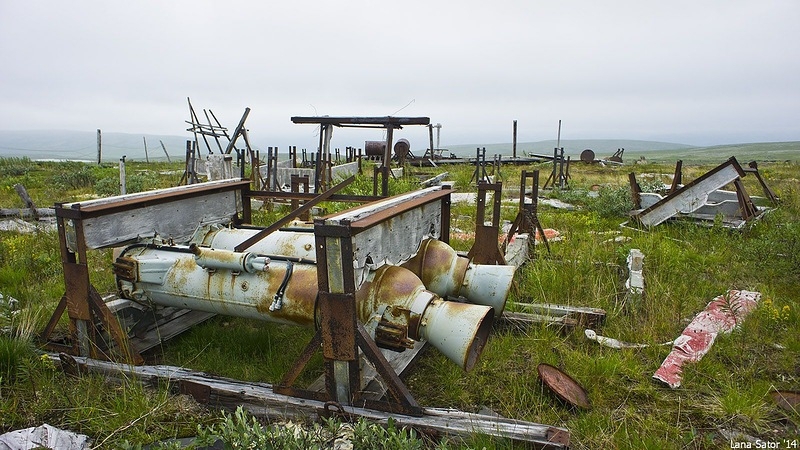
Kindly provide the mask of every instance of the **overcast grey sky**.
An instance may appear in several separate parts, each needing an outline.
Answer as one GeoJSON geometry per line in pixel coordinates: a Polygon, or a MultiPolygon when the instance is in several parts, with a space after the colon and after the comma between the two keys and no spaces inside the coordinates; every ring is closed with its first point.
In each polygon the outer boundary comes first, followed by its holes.
{"type": "MultiPolygon", "coordinates": [[[[52,129],[186,135],[189,96],[198,112],[210,108],[225,126],[233,129],[247,106],[252,109],[247,123],[251,138],[264,145],[315,147],[315,127],[291,124],[290,116],[427,116],[442,124],[442,145],[511,142],[512,120],[518,120],[520,142],[555,139],[559,120],[563,120],[562,139],[643,139],[702,145],[747,142],[800,140],[800,0],[650,1],[532,0],[456,1],[128,1],[0,0],[0,130],[52,129]]],[[[424,141],[428,137],[424,127],[408,127],[394,136],[424,141]]],[[[360,136],[356,130],[337,130],[333,140],[360,136]]],[[[370,131],[366,138],[382,139],[380,131],[370,131]]]]}

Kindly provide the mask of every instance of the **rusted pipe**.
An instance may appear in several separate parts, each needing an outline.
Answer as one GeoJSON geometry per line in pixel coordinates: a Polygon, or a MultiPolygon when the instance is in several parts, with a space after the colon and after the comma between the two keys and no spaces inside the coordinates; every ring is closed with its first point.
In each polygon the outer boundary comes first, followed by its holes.
{"type": "Polygon", "coordinates": [[[206,269],[226,269],[234,271],[244,271],[252,273],[267,270],[270,259],[264,256],[257,256],[250,252],[238,252],[199,247],[195,244],[191,244],[189,249],[195,256],[195,260],[198,265],[206,269]]]}
{"type": "MultiPolygon", "coordinates": [[[[316,316],[317,274],[315,265],[294,263],[291,276],[287,277],[290,262],[272,260],[266,270],[246,271],[216,263],[235,253],[195,247],[178,246],[167,249],[132,246],[122,251],[114,264],[121,296],[138,301],[281,323],[312,327],[316,316]],[[271,307],[282,288],[280,308],[271,307]],[[210,259],[214,264],[199,265],[198,261],[206,262],[210,259]],[[224,256],[218,261],[208,256],[224,256]]],[[[465,370],[470,370],[475,364],[487,340],[494,314],[491,307],[448,302],[426,289],[419,278],[408,270],[397,266],[386,265],[370,273],[355,295],[357,318],[380,346],[397,350],[413,346],[413,341],[426,340],[465,370]]]]}
{"type": "MultiPolygon", "coordinates": [[[[468,258],[461,256],[446,243],[433,239],[429,239],[422,242],[416,255],[402,265],[420,278],[427,289],[442,297],[453,296],[461,296],[471,303],[490,306],[494,308],[496,316],[502,314],[513,280],[516,267],[511,265],[492,265],[472,264],[468,258]]],[[[314,234],[310,232],[276,231],[249,248],[251,252],[264,255],[281,255],[316,260],[316,253],[314,243],[314,234]]],[[[238,243],[254,234],[256,230],[213,227],[202,227],[194,234],[193,242],[219,249],[233,249],[238,243]]]]}

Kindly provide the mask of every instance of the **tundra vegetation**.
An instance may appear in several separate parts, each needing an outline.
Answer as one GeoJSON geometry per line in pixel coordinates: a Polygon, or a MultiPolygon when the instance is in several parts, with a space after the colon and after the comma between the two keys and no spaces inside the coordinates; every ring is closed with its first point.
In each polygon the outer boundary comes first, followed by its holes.
{"type": "MultiPolygon", "coordinates": [[[[569,428],[574,448],[729,448],[726,429],[777,442],[800,438],[800,411],[779,409],[769,394],[778,389],[800,390],[800,169],[796,161],[760,162],[761,173],[782,201],[779,207],[741,231],[686,222],[669,222],[647,231],[620,227],[631,207],[627,174],[633,170],[642,183],[668,183],[675,162],[603,167],[573,163],[568,190],[542,192],[580,207],[572,212],[539,206],[539,218],[544,227],[558,230],[564,240],[551,244],[551,254],[538,246],[534,258],[519,270],[510,300],[603,308],[608,314],[600,334],[630,342],[657,344],[674,339],[710,300],[732,288],[762,292],[762,303],[732,334],[720,336],[709,353],[697,364],[685,366],[682,387],[671,391],[650,378],[670,350],[663,346],[617,350],[588,341],[580,328],[567,333],[542,324],[523,331],[496,327],[476,368],[467,374],[435,351],[427,351],[405,381],[421,405],[476,411],[484,407],[506,417],[569,428]],[[535,373],[538,363],[547,363],[565,370],[587,390],[593,407],[580,412],[565,407],[542,386],[535,373]],[[622,302],[627,254],[634,247],[644,252],[645,297],[639,302],[622,302]]],[[[437,440],[391,425],[385,428],[363,421],[350,425],[334,422],[305,426],[306,434],[294,432],[294,425],[254,420],[243,411],[216,412],[174,393],[167,385],[146,388],[135,379],[109,380],[94,374],[70,379],[39,351],[37,339],[65,290],[56,231],[41,230],[35,233],[0,231],[0,428],[0,433],[46,423],[90,436],[101,448],[139,448],[151,442],[198,435],[198,443],[223,439],[230,448],[330,448],[337,436],[350,436],[356,448],[511,448],[514,443],[478,435],[466,441],[437,440]]],[[[311,337],[311,330],[219,315],[146,355],[150,363],[176,365],[242,380],[277,382],[311,337]]],[[[13,186],[22,183],[38,207],[118,193],[118,166],[65,162],[38,162],[23,158],[0,159],[0,208],[23,208],[13,186]]],[[[180,164],[129,162],[127,167],[129,192],[176,186],[183,170],[180,164]]],[[[451,243],[458,250],[468,250],[474,240],[475,205],[453,203],[451,243]]],[[[91,281],[103,295],[115,292],[110,251],[90,251],[91,281]]],[[[475,192],[471,166],[447,168],[458,192],[475,192]]],[[[696,163],[684,160],[685,183],[731,156],[720,152],[717,161],[696,163]]],[[[520,167],[502,167],[505,196],[518,196],[520,167]]],[[[289,210],[276,204],[255,213],[257,225],[267,225],[289,210]]],[[[372,180],[360,176],[347,192],[371,194],[372,180]]],[[[392,194],[416,188],[414,178],[392,180],[392,194]]],[[[322,368],[320,358],[311,362],[302,382],[312,382],[322,368]]],[[[506,202],[501,217],[511,221],[516,213],[516,202],[506,202]]],[[[743,179],[750,195],[761,194],[753,176],[743,179]]],[[[539,169],[541,185],[552,167],[545,163],[524,168],[539,169]]],[[[341,210],[349,205],[326,203],[327,211],[341,210]]],[[[59,327],[67,329],[66,315],[59,327]]],[[[179,448],[175,442],[161,447],[179,448]]]]}

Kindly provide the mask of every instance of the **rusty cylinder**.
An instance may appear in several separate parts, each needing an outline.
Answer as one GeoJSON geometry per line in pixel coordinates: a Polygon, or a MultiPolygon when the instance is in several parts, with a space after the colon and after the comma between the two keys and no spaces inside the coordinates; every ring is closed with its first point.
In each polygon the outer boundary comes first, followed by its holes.
{"type": "MultiPolygon", "coordinates": [[[[421,279],[426,288],[442,297],[451,296],[461,296],[471,303],[492,306],[498,316],[502,314],[513,280],[516,268],[511,265],[484,265],[471,263],[468,258],[458,255],[456,251],[446,243],[433,239],[422,240],[416,254],[401,265],[410,270],[421,279]]],[[[310,232],[276,231],[247,249],[255,254],[279,255],[316,260],[316,252],[314,244],[314,234],[310,232]]],[[[233,249],[241,242],[255,234],[259,230],[201,227],[195,234],[193,242],[219,249],[233,249]]]]}
{"type": "Polygon", "coordinates": [[[365,153],[367,157],[377,157],[382,158],[384,154],[386,147],[386,141],[365,141],[365,153]]]}
{"type": "Polygon", "coordinates": [[[467,257],[458,255],[454,249],[444,242],[433,239],[427,239],[422,241],[416,255],[400,266],[407,268],[420,277],[423,283],[427,288],[441,296],[462,296],[472,303],[481,304],[493,307],[498,316],[503,312],[507,298],[511,288],[516,267],[511,265],[484,265],[471,263],[467,257]]]}
{"type": "MultiPolygon", "coordinates": [[[[231,261],[240,261],[244,257],[231,251],[198,247],[181,247],[153,248],[134,245],[122,251],[114,266],[121,297],[158,305],[198,310],[233,316],[311,327],[321,311],[317,311],[317,270],[315,265],[271,260],[265,270],[247,271],[229,267],[231,261]]],[[[434,293],[427,290],[417,276],[408,270],[397,266],[385,265],[370,273],[355,294],[357,318],[365,327],[379,346],[399,351],[413,346],[414,341],[426,340],[465,370],[470,370],[475,364],[487,340],[494,314],[491,307],[444,301],[434,293]]]]}

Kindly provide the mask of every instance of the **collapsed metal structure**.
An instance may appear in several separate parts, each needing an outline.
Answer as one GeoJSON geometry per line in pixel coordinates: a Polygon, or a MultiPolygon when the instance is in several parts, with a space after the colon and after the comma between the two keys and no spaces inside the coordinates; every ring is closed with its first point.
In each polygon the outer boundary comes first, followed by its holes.
{"type": "Polygon", "coordinates": [[[629,179],[634,207],[632,215],[638,223],[646,227],[656,226],[674,217],[683,217],[703,221],[714,221],[718,216],[724,225],[733,228],[740,228],[753,219],[765,212],[767,208],[757,206],[745,189],[742,179],[749,173],[755,176],[766,197],[773,205],[777,205],[779,198],[767,185],[758,170],[756,162],[750,162],[748,168],[743,168],[734,156],[685,185],[681,184],[682,178],[682,160],[677,162],[672,184],[664,197],[658,193],[643,193],[634,173],[629,173],[629,179]],[[736,191],[726,191],[721,188],[732,183],[736,191]]]}

